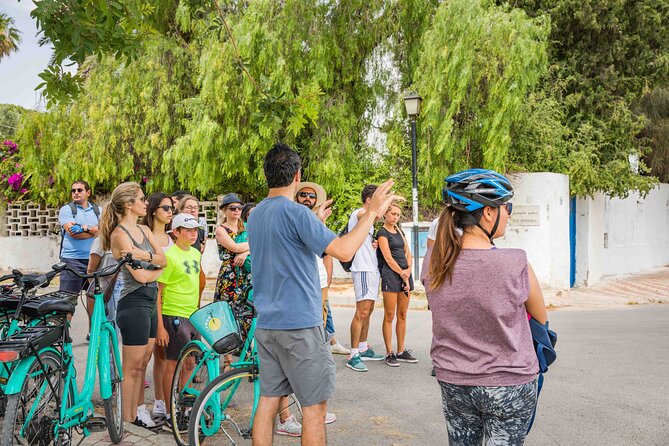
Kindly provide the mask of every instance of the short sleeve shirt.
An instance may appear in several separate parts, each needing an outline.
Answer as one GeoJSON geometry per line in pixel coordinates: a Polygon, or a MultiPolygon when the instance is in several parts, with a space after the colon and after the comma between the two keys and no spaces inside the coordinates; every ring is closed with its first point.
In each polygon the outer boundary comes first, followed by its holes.
{"type": "Polygon", "coordinates": [[[428,231],[428,235],[427,238],[434,241],[436,240],[436,238],[438,227],[439,217],[437,217],[430,223],[428,231]]]}
{"type": "Polygon", "coordinates": [[[157,281],[164,284],[162,295],[162,314],[169,316],[174,316],[187,318],[198,309],[199,293],[199,281],[201,254],[198,250],[192,247],[187,252],[174,244],[165,253],[167,265],[157,281]]]}
{"type": "MultiPolygon", "coordinates": [[[[370,227],[369,233],[356,253],[351,266],[351,272],[372,271],[378,272],[378,264],[376,250],[372,247],[374,228],[370,227]]],[[[364,208],[359,208],[352,212],[349,220],[348,227],[349,233],[358,223],[358,213],[364,208]]]]}
{"type": "MultiPolygon", "coordinates": [[[[73,214],[72,210],[68,204],[60,208],[59,213],[59,224],[61,227],[67,223],[71,222],[75,222],[80,225],[94,226],[98,226],[98,218],[92,205],[88,202],[88,207],[84,209],[82,206],[76,205],[77,209],[76,218],[73,214]]],[[[61,258],[74,259],[88,259],[94,239],[95,238],[79,239],[75,239],[65,232],[63,239],[61,258]]]]}
{"type": "Polygon", "coordinates": [[[258,314],[257,327],[263,329],[286,330],[309,328],[322,325],[322,298],[316,256],[322,257],[327,247],[337,236],[320,221],[310,209],[282,196],[265,198],[254,210],[249,219],[247,226],[252,266],[254,301],[258,314]]]}

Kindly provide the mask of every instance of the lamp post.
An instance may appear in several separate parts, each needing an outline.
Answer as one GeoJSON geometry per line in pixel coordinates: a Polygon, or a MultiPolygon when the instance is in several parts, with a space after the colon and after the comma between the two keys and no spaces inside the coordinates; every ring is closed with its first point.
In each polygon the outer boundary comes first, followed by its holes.
{"type": "Polygon", "coordinates": [[[415,92],[410,92],[404,99],[407,114],[410,118],[411,128],[412,154],[412,196],[413,218],[413,229],[412,233],[413,241],[414,269],[414,281],[419,280],[419,265],[418,222],[418,192],[417,169],[417,150],[416,121],[420,113],[422,98],[415,92]]]}

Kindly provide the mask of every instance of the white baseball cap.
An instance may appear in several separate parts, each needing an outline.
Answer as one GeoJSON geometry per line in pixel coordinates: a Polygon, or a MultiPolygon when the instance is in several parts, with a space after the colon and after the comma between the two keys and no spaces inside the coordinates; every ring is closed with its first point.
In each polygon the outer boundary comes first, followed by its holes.
{"type": "Polygon", "coordinates": [[[199,228],[204,229],[204,226],[201,225],[198,219],[189,214],[185,213],[180,213],[173,217],[172,221],[171,226],[172,231],[180,227],[192,229],[193,228],[199,228]]]}

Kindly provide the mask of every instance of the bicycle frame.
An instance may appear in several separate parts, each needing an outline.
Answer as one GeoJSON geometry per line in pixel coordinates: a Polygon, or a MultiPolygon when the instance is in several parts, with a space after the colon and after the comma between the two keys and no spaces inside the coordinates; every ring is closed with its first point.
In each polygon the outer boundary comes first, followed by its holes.
{"type": "MultiPolygon", "coordinates": [[[[66,343],[64,347],[63,358],[66,363],[64,389],[70,389],[73,396],[73,401],[71,405],[61,404],[60,413],[60,421],[54,428],[55,434],[58,435],[58,431],[80,425],[95,413],[92,401],[96,378],[96,368],[99,372],[100,393],[103,400],[112,396],[112,388],[109,349],[105,346],[109,345],[110,339],[114,349],[115,365],[118,379],[122,380],[121,358],[116,331],[112,323],[106,320],[104,299],[102,293],[96,294],[91,324],[90,339],[83,386],[80,393],[78,392],[72,347],[71,342],[66,343]]],[[[87,437],[89,433],[84,427],[84,433],[87,437]]]]}

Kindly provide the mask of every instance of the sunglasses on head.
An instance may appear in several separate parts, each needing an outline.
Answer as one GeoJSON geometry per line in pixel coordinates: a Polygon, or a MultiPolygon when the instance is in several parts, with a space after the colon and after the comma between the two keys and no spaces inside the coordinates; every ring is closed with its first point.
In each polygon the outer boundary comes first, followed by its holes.
{"type": "Polygon", "coordinates": [[[83,188],[72,188],[71,191],[71,193],[75,193],[79,192],[80,193],[85,191],[85,189],[83,188]]]}
{"type": "Polygon", "coordinates": [[[513,204],[509,202],[504,205],[506,209],[508,215],[510,215],[512,214],[513,204]]]}
{"type": "Polygon", "coordinates": [[[166,212],[174,212],[175,210],[176,209],[172,206],[168,205],[160,205],[158,207],[166,212]]]}
{"type": "Polygon", "coordinates": [[[298,197],[303,198],[317,199],[317,195],[315,193],[303,192],[299,192],[298,195],[298,197]]]}
{"type": "Polygon", "coordinates": [[[227,209],[233,211],[241,211],[243,208],[243,206],[228,206],[227,209]]]}

